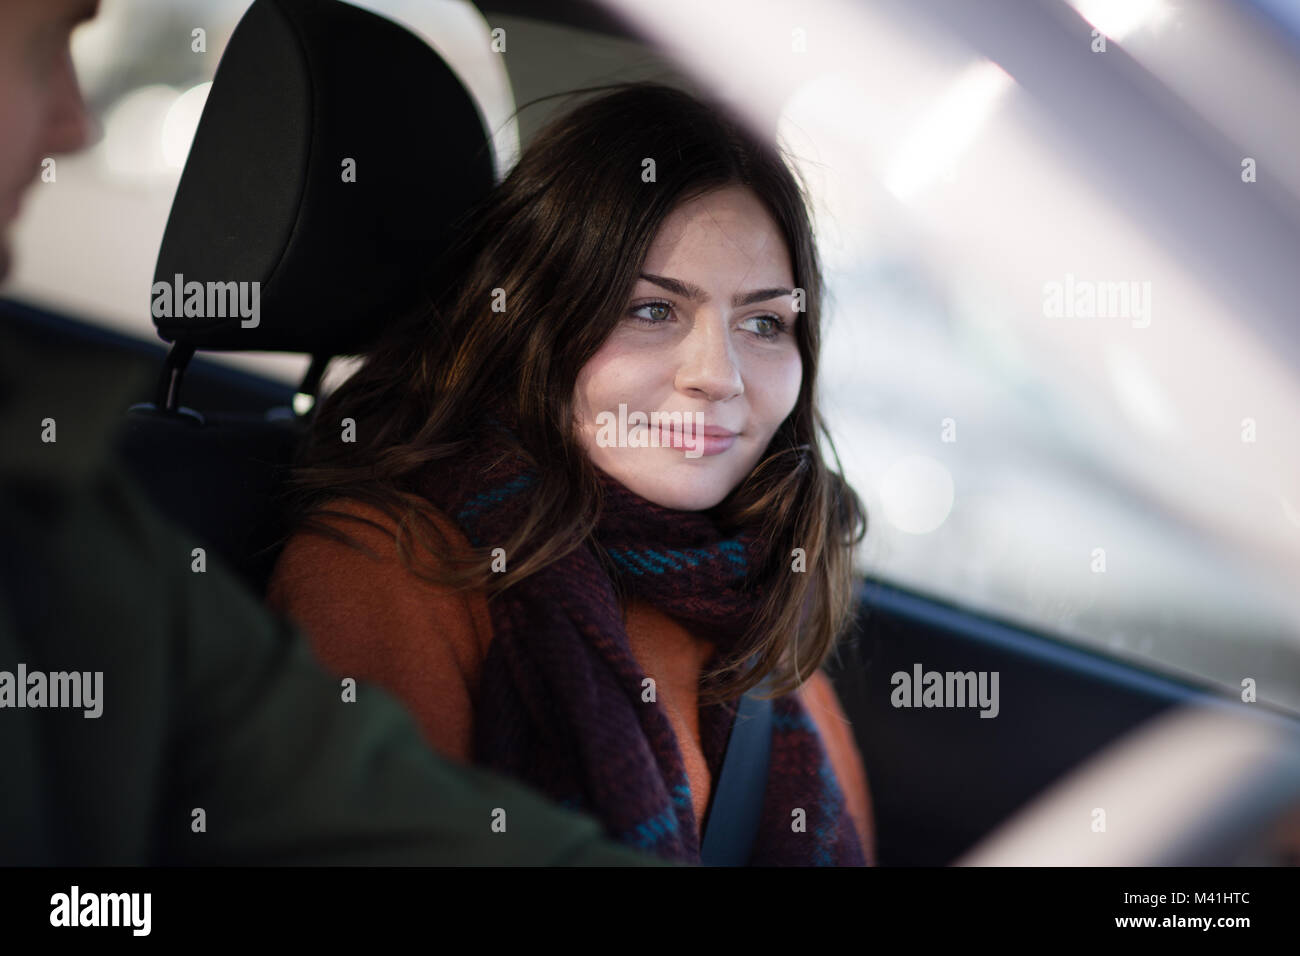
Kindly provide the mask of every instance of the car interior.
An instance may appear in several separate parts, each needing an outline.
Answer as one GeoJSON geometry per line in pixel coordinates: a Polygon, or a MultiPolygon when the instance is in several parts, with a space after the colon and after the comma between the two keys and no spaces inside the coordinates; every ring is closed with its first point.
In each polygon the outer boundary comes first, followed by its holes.
{"type": "MultiPolygon", "coordinates": [[[[255,327],[235,315],[220,320],[156,317],[159,344],[149,344],[37,306],[4,300],[3,320],[76,347],[136,357],[153,368],[153,385],[122,415],[121,456],[157,507],[262,593],[283,532],[275,498],[330,360],[363,352],[393,315],[426,295],[463,216],[496,180],[490,132],[461,80],[431,45],[383,16],[330,0],[255,0],[227,45],[182,174],[157,260],[155,282],[214,280],[235,275],[261,278],[260,313],[255,327]],[[207,358],[205,352],[287,352],[311,357],[311,368],[297,388],[207,358]],[[356,182],[341,187],[338,171],[344,158],[355,161],[356,182]],[[420,89],[419,96],[388,96],[396,87],[420,89]]],[[[1153,719],[1188,705],[1209,704],[1300,730],[1300,722],[1279,708],[1240,705],[1207,683],[1147,671],[1128,661],[881,580],[863,579],[857,623],[829,668],[862,753],[871,786],[880,865],[943,866],[955,863],[1066,777],[1153,719]],[[919,662],[936,671],[1000,673],[1003,720],[983,720],[969,708],[901,709],[890,704],[891,676],[919,662]]],[[[589,31],[627,39],[629,28],[587,4],[536,5],[483,0],[484,12],[578,25],[589,31]]]]}

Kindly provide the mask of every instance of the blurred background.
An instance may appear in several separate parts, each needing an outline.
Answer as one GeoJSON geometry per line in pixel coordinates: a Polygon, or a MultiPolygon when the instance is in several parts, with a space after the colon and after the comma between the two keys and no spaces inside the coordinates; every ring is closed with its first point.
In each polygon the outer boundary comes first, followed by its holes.
{"type": "MultiPolygon", "coordinates": [[[[560,3],[367,0],[361,3],[424,36],[463,77],[492,132],[500,172],[562,100],[524,106],[540,96],[594,84],[651,77],[723,96],[755,126],[778,135],[813,200],[829,293],[821,389],[845,474],[867,502],[872,523],[859,559],[865,574],[1174,674],[1239,691],[1245,678],[1256,682],[1260,699],[1300,713],[1300,4],[1289,0],[810,0],[797,5],[759,0],[560,3]]],[[[220,53],[249,0],[103,0],[99,18],[76,34],[73,53],[100,132],[91,150],[58,160],[56,183],[37,183],[14,232],[15,268],[8,297],[153,341],[148,294],[168,212],[220,53]]],[[[224,360],[283,382],[302,378],[306,357],[244,354],[224,360]]],[[[418,115],[438,113],[416,90],[392,90],[418,115]]]]}

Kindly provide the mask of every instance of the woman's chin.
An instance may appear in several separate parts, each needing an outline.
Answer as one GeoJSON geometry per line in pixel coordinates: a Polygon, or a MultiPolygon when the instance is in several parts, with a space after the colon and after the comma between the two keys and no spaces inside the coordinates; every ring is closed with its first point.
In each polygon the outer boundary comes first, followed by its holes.
{"type": "Polygon", "coordinates": [[[726,474],[709,474],[707,469],[676,466],[661,470],[646,467],[621,469],[620,473],[608,472],[617,480],[634,493],[659,506],[682,511],[701,511],[714,507],[728,496],[735,484],[726,474]]]}

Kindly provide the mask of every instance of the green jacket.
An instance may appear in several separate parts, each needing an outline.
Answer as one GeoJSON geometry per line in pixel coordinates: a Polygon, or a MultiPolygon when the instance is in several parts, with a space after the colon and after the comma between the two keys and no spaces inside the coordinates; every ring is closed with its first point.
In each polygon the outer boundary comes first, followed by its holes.
{"type": "Polygon", "coordinates": [[[210,559],[205,573],[191,571],[191,540],[159,518],[111,458],[113,435],[143,370],[101,355],[58,353],[0,327],[0,695],[0,762],[4,766],[0,819],[0,865],[267,864],[526,864],[653,865],[658,861],[606,841],[596,820],[572,814],[521,786],[487,772],[452,765],[430,751],[411,718],[385,692],[362,684],[354,702],[344,702],[340,682],[318,667],[301,637],[210,559]],[[95,706],[50,708],[57,673],[88,675],[81,687],[92,696],[96,671],[103,677],[95,706]],[[41,441],[45,419],[54,419],[56,441],[41,441]]]}

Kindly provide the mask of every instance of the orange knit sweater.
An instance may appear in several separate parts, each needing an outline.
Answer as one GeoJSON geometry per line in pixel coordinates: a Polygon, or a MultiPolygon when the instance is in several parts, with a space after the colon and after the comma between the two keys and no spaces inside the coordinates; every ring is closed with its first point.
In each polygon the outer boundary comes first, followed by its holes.
{"type": "MultiPolygon", "coordinates": [[[[474,710],[480,673],[493,633],[485,594],[480,591],[458,593],[426,582],[403,567],[397,555],[392,519],[365,503],[346,499],[333,502],[331,508],[370,518],[386,528],[383,532],[359,522],[329,519],[372,554],[314,533],[292,535],[276,565],[267,594],[268,605],[296,621],[326,667],[336,674],[374,683],[393,693],[415,715],[432,747],[453,761],[471,762],[474,710]]],[[[626,626],[632,652],[654,683],[679,743],[689,781],[697,821],[703,821],[713,782],[702,751],[696,688],[713,646],[688,632],[681,624],[648,604],[634,600],[627,611],[626,626]]],[[[850,728],[827,676],[818,671],[798,691],[817,727],[862,839],[868,862],[875,859],[872,815],[867,778],[850,728]]],[[[468,540],[446,516],[435,512],[435,522],[453,548],[469,550],[468,540]]]]}

